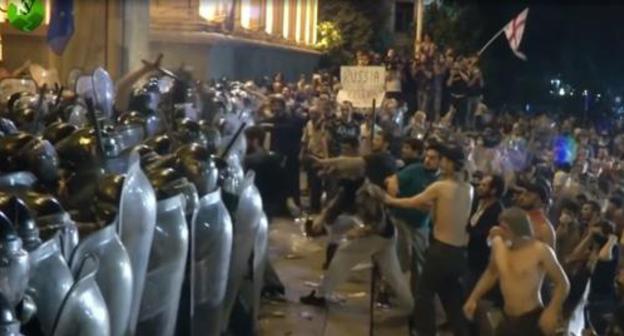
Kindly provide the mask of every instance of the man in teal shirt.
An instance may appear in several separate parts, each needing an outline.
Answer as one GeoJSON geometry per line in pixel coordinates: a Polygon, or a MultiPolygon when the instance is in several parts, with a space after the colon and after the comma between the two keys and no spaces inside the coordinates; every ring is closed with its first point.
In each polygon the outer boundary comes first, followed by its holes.
{"type": "MultiPolygon", "coordinates": [[[[413,294],[416,287],[417,281],[421,273],[424,262],[425,252],[428,246],[430,227],[430,217],[429,213],[413,209],[393,209],[393,218],[399,232],[397,246],[399,259],[404,272],[411,271],[411,285],[413,294]]],[[[410,197],[418,194],[425,190],[430,184],[437,180],[440,153],[430,145],[425,152],[423,163],[415,163],[406,167],[398,173],[386,179],[387,190],[389,194],[395,197],[410,197]]]]}

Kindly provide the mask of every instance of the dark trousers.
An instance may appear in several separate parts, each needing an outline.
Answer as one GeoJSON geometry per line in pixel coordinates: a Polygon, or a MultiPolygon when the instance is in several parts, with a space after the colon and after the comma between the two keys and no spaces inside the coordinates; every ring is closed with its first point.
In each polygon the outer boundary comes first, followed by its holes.
{"type": "Polygon", "coordinates": [[[294,154],[287,154],[286,157],[285,171],[286,175],[285,177],[286,183],[286,199],[291,196],[297,205],[300,205],[300,178],[300,161],[297,153],[294,154]]]}
{"type": "Polygon", "coordinates": [[[604,335],[606,331],[609,324],[609,319],[606,317],[614,312],[617,306],[617,301],[614,295],[608,295],[606,296],[590,296],[588,304],[586,308],[589,321],[595,330],[599,335],[604,335]]]}
{"type": "Polygon", "coordinates": [[[425,261],[422,274],[415,297],[415,307],[414,314],[418,317],[414,323],[414,327],[418,331],[418,335],[436,336],[436,320],[434,304],[434,297],[437,293],[443,306],[455,336],[468,335],[468,323],[463,314],[464,292],[461,284],[462,278],[467,269],[467,249],[449,245],[438,241],[434,237],[425,255],[425,261]]]}
{"type": "Polygon", "coordinates": [[[453,126],[466,127],[467,110],[466,112],[467,107],[466,98],[464,97],[451,96],[451,104],[455,109],[455,114],[453,118],[453,126]]]}
{"type": "Polygon", "coordinates": [[[543,335],[539,327],[539,319],[543,310],[541,306],[532,311],[519,316],[504,316],[502,321],[496,333],[497,336],[538,336],[543,335]]]}
{"type": "Polygon", "coordinates": [[[310,166],[306,167],[307,179],[309,193],[310,211],[314,213],[320,212],[321,208],[321,200],[323,189],[323,181],[319,174],[319,170],[314,167],[310,166]]]}

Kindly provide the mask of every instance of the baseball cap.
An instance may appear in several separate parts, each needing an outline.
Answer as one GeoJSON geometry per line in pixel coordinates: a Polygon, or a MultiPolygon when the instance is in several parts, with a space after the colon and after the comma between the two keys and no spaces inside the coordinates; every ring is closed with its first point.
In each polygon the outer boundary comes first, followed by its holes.
{"type": "Polygon", "coordinates": [[[537,194],[544,203],[548,203],[550,199],[551,191],[551,186],[549,182],[545,179],[541,177],[534,177],[522,179],[518,181],[517,186],[518,187],[527,191],[537,194]]]}
{"type": "Polygon", "coordinates": [[[455,144],[443,144],[439,142],[435,141],[428,146],[428,148],[438,151],[441,157],[444,157],[453,162],[458,170],[464,167],[465,161],[465,155],[462,147],[455,144]]]}

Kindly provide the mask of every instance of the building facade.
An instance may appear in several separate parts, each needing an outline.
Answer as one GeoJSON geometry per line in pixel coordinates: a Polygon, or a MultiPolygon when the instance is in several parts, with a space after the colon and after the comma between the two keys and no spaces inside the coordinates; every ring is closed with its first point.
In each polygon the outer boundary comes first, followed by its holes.
{"type": "MultiPolygon", "coordinates": [[[[176,68],[183,64],[192,67],[200,79],[218,78],[224,76],[237,79],[255,78],[281,71],[291,80],[301,73],[310,73],[316,66],[321,55],[314,50],[319,0],[102,0],[98,1],[74,1],[75,32],[63,55],[58,57],[48,47],[46,41],[49,18],[33,32],[25,33],[12,28],[0,14],[1,57],[8,69],[18,68],[27,59],[46,67],[55,67],[63,79],[74,66],[90,72],[97,66],[104,66],[114,78],[141,66],[141,60],[154,58],[161,53],[165,56],[163,62],[166,67],[176,68]]],[[[48,14],[52,0],[45,0],[48,14]]]]}

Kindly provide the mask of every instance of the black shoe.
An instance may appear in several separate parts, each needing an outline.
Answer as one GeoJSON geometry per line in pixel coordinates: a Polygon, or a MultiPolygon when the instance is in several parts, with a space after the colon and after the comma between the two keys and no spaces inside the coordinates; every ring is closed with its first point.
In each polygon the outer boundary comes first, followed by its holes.
{"type": "Polygon", "coordinates": [[[387,291],[383,290],[381,290],[377,295],[375,303],[377,307],[384,308],[390,308],[391,306],[390,299],[390,295],[387,291]]]}
{"type": "Polygon", "coordinates": [[[287,302],[285,295],[282,292],[273,290],[263,290],[261,296],[265,299],[270,301],[279,302],[287,302]]]}
{"type": "Polygon", "coordinates": [[[324,297],[317,297],[316,295],[316,291],[314,290],[307,296],[300,297],[300,301],[302,304],[315,306],[320,307],[325,307],[326,305],[326,301],[324,297]]]}

